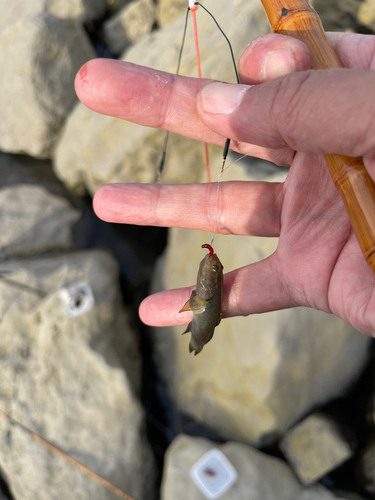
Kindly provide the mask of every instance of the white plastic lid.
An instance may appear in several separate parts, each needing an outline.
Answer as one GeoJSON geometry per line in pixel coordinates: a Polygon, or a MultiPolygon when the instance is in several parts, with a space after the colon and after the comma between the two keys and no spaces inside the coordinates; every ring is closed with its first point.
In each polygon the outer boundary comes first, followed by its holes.
{"type": "Polygon", "coordinates": [[[95,302],[92,290],[90,286],[86,283],[79,283],[68,288],[62,288],[59,292],[60,299],[63,306],[68,316],[73,317],[80,316],[91,310],[95,302]]]}
{"type": "Polygon", "coordinates": [[[217,449],[212,449],[201,457],[193,466],[190,471],[190,475],[193,481],[202,493],[209,499],[217,499],[229,489],[237,479],[237,472],[229,461],[222,452],[217,449]]]}

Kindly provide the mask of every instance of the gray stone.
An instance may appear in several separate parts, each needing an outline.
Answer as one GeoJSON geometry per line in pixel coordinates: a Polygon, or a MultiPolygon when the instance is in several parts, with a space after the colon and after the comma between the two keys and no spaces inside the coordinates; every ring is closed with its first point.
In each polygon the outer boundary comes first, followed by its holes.
{"type": "MultiPolygon", "coordinates": [[[[189,335],[181,336],[184,327],[154,328],[155,358],[166,382],[170,395],[180,411],[211,427],[224,437],[244,440],[256,444],[266,442],[281,434],[311,408],[343,393],[350,384],[357,378],[367,359],[371,339],[359,333],[336,317],[308,308],[297,308],[264,314],[224,319],[216,329],[214,337],[199,356],[190,356],[188,347],[189,335]]],[[[155,276],[153,291],[184,287],[194,284],[199,263],[204,254],[200,246],[212,238],[207,233],[182,229],[171,229],[166,254],[161,260],[155,276]]],[[[266,258],[277,248],[277,238],[247,238],[240,236],[224,236],[216,235],[214,247],[227,272],[266,258]]],[[[233,165],[225,175],[225,181],[229,178],[241,180],[250,179],[241,173],[240,167],[233,165]]],[[[269,181],[282,181],[285,175],[279,174],[268,178],[269,181]]]]}
{"type": "Polygon", "coordinates": [[[0,258],[31,255],[51,250],[66,249],[72,246],[72,226],[80,218],[80,212],[74,209],[66,199],[50,194],[44,187],[36,185],[17,185],[0,189],[0,210],[2,225],[2,230],[0,234],[0,258]]]}
{"type": "Polygon", "coordinates": [[[4,151],[16,153],[24,152],[35,157],[49,157],[57,135],[67,115],[77,100],[74,90],[73,81],[76,73],[82,64],[94,56],[92,47],[82,28],[73,20],[62,20],[45,14],[30,18],[24,18],[4,30],[0,38],[0,63],[2,70],[2,77],[0,81],[0,148],[4,151]]]}
{"type": "MultiPolygon", "coordinates": [[[[80,192],[87,190],[92,193],[105,183],[128,182],[155,182],[165,139],[165,132],[132,124],[119,119],[97,114],[79,104],[67,121],[56,150],[54,164],[55,172],[70,189],[80,192]]],[[[205,6],[213,12],[232,43],[236,59],[241,54],[251,39],[268,31],[268,25],[261,3],[257,0],[238,0],[229,3],[223,0],[207,0],[205,6]]],[[[144,37],[122,57],[128,61],[170,72],[175,72],[182,37],[183,19],[179,18],[159,32],[154,32],[144,37]]],[[[203,143],[171,135],[167,155],[167,161],[161,182],[170,183],[189,183],[198,181],[205,168],[203,143]]],[[[204,11],[199,11],[200,22],[199,27],[203,77],[234,81],[234,73],[227,45],[221,34],[204,11]]],[[[181,74],[185,75],[196,76],[195,50],[190,30],[182,61],[181,74]]]]}
{"type": "Polygon", "coordinates": [[[203,438],[194,438],[183,435],[179,435],[172,443],[166,453],[162,483],[161,500],[204,500],[208,497],[203,495],[190,477],[190,469],[204,454],[213,449],[217,449],[221,451],[234,467],[237,473],[237,481],[219,498],[223,500],[333,500],[337,498],[322,486],[315,486],[307,489],[303,488],[285,462],[265,454],[247,445],[240,443],[230,442],[220,445],[203,438]]]}
{"type": "Polygon", "coordinates": [[[322,414],[317,413],[310,415],[287,432],[282,439],[280,445],[291,466],[303,484],[308,485],[316,481],[339,466],[348,459],[352,457],[353,453],[350,445],[343,437],[338,429],[337,424],[322,414]]]}
{"type": "MultiPolygon", "coordinates": [[[[0,408],[9,415],[55,446],[136,499],[148,500],[152,494],[153,482],[153,459],[144,435],[144,414],[136,395],[140,382],[140,358],[136,335],[130,324],[128,313],[122,305],[118,282],[118,268],[113,258],[104,251],[87,251],[56,258],[8,261],[0,266],[5,279],[0,279],[0,408]],[[77,318],[67,316],[59,290],[83,282],[92,288],[95,301],[93,308],[77,318]]],[[[0,428],[0,466],[17,500],[72,499],[70,498],[112,500],[114,495],[86,478],[69,463],[39,447],[21,430],[1,421],[0,428]]]]}
{"type": "Polygon", "coordinates": [[[245,444],[230,442],[223,445],[217,445],[213,442],[203,438],[196,438],[180,435],[172,443],[166,453],[161,493],[161,500],[189,500],[193,498],[197,500],[202,500],[206,497],[200,492],[190,477],[190,469],[205,453],[214,448],[219,449],[234,467],[238,475],[238,479],[227,492],[220,497],[223,500],[254,500],[258,499],[267,500],[289,500],[297,497],[302,490],[300,485],[287,465],[279,459],[272,458],[245,444]]]}
{"type": "Polygon", "coordinates": [[[117,14],[104,23],[104,33],[105,39],[111,51],[115,54],[119,54],[129,45],[138,41],[141,37],[150,32],[155,21],[155,9],[152,0],[135,0],[127,5],[117,14]]]}

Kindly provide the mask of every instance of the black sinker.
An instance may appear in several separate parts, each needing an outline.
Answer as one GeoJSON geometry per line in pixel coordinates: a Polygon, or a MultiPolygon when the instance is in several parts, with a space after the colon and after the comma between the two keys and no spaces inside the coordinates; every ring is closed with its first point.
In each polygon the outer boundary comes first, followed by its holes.
{"type": "Polygon", "coordinates": [[[285,8],[283,8],[281,14],[282,17],[286,16],[288,14],[289,10],[285,8]]]}

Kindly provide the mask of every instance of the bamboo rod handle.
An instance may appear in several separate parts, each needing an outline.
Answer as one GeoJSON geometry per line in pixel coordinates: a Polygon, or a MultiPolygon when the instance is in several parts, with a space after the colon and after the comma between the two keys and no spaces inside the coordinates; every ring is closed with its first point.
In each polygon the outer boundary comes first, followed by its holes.
{"type": "MultiPolygon", "coordinates": [[[[375,185],[365,169],[362,158],[353,158],[339,155],[327,154],[325,158],[333,180],[344,201],[353,228],[365,258],[370,267],[375,275],[375,185]]],[[[338,68],[342,66],[336,54],[330,45],[323,29],[319,16],[307,0],[261,0],[273,31],[277,33],[294,37],[304,42],[310,50],[313,69],[321,69],[338,68]]]]}

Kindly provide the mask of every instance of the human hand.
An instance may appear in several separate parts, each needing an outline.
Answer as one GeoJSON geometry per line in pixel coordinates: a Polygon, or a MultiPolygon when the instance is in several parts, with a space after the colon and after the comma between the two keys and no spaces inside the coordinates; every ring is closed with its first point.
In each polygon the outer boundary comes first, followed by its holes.
{"type": "MultiPolygon", "coordinates": [[[[222,200],[217,233],[251,236],[280,236],[277,250],[268,258],[225,275],[223,298],[226,316],[244,315],[297,306],[308,306],[337,315],[363,333],[375,334],[374,278],[362,255],[341,199],[320,153],[335,153],[350,156],[363,156],[370,175],[375,179],[375,136],[374,132],[375,84],[375,68],[375,37],[335,33],[328,36],[344,65],[353,70],[306,71],[311,67],[308,51],[300,41],[280,35],[268,35],[254,41],[245,51],[239,63],[241,86],[218,83],[172,75],[123,62],[99,59],[85,64],[76,78],[77,94],[83,103],[93,110],[148,126],[161,128],[207,142],[223,145],[227,136],[232,139],[231,148],[239,152],[291,166],[285,183],[243,182],[222,182],[221,187],[222,200]]],[[[193,185],[145,185],[133,184],[104,186],[95,194],[94,207],[98,216],[109,222],[188,228],[212,232],[216,223],[209,215],[207,208],[216,204],[216,183],[193,185]]],[[[161,292],[145,299],[140,307],[140,317],[147,324],[161,326],[188,323],[188,314],[177,313],[190,294],[191,288],[161,292]]]]}

